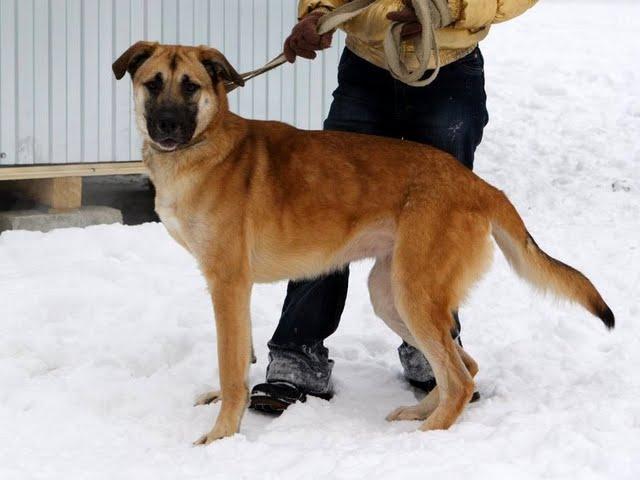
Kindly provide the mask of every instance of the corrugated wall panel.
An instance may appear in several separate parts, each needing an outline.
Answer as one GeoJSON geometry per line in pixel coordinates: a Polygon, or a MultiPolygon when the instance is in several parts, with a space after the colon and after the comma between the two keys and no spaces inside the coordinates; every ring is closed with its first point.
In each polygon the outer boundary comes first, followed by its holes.
{"type": "Polygon", "coordinates": [[[86,159],[95,159],[92,161],[98,161],[100,157],[100,96],[95,93],[100,91],[100,79],[101,75],[100,62],[100,2],[84,2],[82,14],[82,98],[82,157],[86,159]]]}
{"type": "Polygon", "coordinates": [[[66,34],[67,16],[66,0],[53,0],[50,4],[50,32],[49,55],[51,64],[48,81],[51,88],[49,127],[51,134],[51,155],[43,163],[68,163],[67,148],[67,38],[66,34]]]}
{"type": "Polygon", "coordinates": [[[35,113],[34,96],[34,31],[33,18],[34,4],[29,0],[17,2],[17,15],[16,48],[18,55],[16,60],[17,66],[17,120],[16,124],[17,130],[17,164],[32,163],[34,158],[35,133],[34,124],[35,113]],[[24,28],[19,27],[24,24],[24,28]]]}
{"type": "Polygon", "coordinates": [[[36,134],[34,138],[34,163],[46,163],[52,154],[50,129],[51,121],[51,106],[50,102],[51,94],[49,79],[50,69],[50,53],[49,44],[50,6],[48,2],[43,8],[34,8],[34,104],[37,114],[34,118],[34,130],[36,134]]]}
{"type": "MultiPolygon", "coordinates": [[[[283,41],[295,23],[297,0],[0,0],[0,148],[2,165],[125,161],[139,159],[141,141],[136,130],[129,81],[116,82],[111,73],[111,62],[135,41],[143,39],[192,45],[207,44],[220,49],[240,72],[257,68],[281,51],[283,41]]],[[[250,118],[282,120],[304,128],[319,129],[329,108],[332,91],[336,83],[337,65],[344,38],[338,34],[332,48],[312,62],[299,61],[294,65],[286,65],[250,82],[230,95],[230,106],[233,111],[250,118]]]]}
{"type": "MultiPolygon", "coordinates": [[[[145,0],[130,0],[130,39],[141,39],[146,37],[145,28],[145,0]]],[[[129,154],[128,158],[139,158],[142,145],[142,141],[137,133],[136,126],[135,112],[130,102],[129,115],[129,127],[130,131],[129,140],[129,154]]]]}
{"type": "Polygon", "coordinates": [[[66,134],[67,142],[67,162],[81,162],[85,159],[82,148],[86,125],[83,116],[83,68],[84,57],[82,44],[84,27],[82,21],[83,2],[79,0],[67,0],[66,43],[67,47],[66,70],[67,110],[66,134]]]}
{"type": "MultiPolygon", "coordinates": [[[[279,68],[269,72],[266,77],[265,95],[266,101],[266,118],[270,120],[278,119],[282,119],[282,80],[283,68],[279,68]]],[[[268,26],[266,43],[267,57],[281,46],[285,36],[282,27],[283,22],[282,17],[282,2],[266,2],[268,6],[266,16],[268,26]]]]}
{"type": "MultiPolygon", "coordinates": [[[[132,90],[130,81],[124,81],[115,85],[115,90],[114,133],[114,161],[126,160],[131,158],[130,145],[131,141],[131,137],[134,132],[131,127],[132,90]]],[[[114,57],[125,51],[131,44],[131,19],[130,8],[131,4],[130,0],[115,0],[115,8],[113,20],[114,48],[114,57]]],[[[106,64],[103,64],[102,69],[105,74],[108,72],[106,64]]]]}
{"type": "Polygon", "coordinates": [[[0,164],[17,164],[16,149],[17,103],[16,78],[16,37],[15,30],[16,12],[15,1],[0,1],[0,150],[1,154],[0,164]]]}
{"type": "MultiPolygon", "coordinates": [[[[281,87],[281,103],[282,111],[281,120],[287,123],[294,124],[302,128],[302,125],[295,122],[296,86],[296,70],[304,61],[299,61],[292,65],[286,65],[280,67],[282,76],[281,87]]],[[[283,0],[281,4],[282,38],[283,43],[286,37],[292,29],[296,22],[297,10],[296,8],[297,0],[283,0]]],[[[276,54],[283,47],[277,44],[274,49],[276,54]]]]}
{"type": "Polygon", "coordinates": [[[111,74],[107,76],[103,66],[114,60],[116,53],[113,39],[114,23],[114,5],[113,0],[100,0],[98,12],[99,19],[98,26],[98,48],[96,53],[98,61],[98,90],[95,96],[98,100],[98,115],[97,124],[98,146],[98,155],[95,161],[102,162],[112,161],[115,157],[114,146],[114,129],[115,123],[114,119],[115,103],[114,98],[116,85],[111,74]]]}

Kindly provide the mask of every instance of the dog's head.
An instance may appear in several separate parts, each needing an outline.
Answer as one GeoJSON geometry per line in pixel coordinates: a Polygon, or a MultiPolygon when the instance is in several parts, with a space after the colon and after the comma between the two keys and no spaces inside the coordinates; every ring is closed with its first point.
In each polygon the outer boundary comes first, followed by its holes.
{"type": "Polygon", "coordinates": [[[128,70],[132,79],[137,125],[145,140],[151,142],[157,150],[170,151],[188,145],[200,135],[227,106],[226,100],[225,85],[229,84],[244,85],[244,80],[219,51],[206,47],[188,47],[141,41],[133,45],[114,62],[112,68],[117,79],[121,79],[128,70]]]}

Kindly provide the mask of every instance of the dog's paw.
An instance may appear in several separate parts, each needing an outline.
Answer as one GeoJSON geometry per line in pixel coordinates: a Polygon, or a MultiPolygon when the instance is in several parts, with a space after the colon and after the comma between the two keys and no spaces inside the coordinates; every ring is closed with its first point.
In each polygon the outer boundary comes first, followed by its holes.
{"type": "Polygon", "coordinates": [[[195,401],[194,406],[209,405],[207,404],[215,403],[221,400],[221,391],[217,390],[204,393],[198,396],[195,401]]]}
{"type": "Polygon", "coordinates": [[[386,416],[386,421],[408,421],[423,420],[427,418],[428,414],[418,405],[412,406],[405,406],[399,407],[394,410],[386,416]]]}
{"type": "Polygon", "coordinates": [[[213,428],[213,430],[206,434],[202,436],[192,444],[195,446],[203,445],[207,445],[217,440],[234,435],[236,431],[227,431],[220,429],[213,428]]]}

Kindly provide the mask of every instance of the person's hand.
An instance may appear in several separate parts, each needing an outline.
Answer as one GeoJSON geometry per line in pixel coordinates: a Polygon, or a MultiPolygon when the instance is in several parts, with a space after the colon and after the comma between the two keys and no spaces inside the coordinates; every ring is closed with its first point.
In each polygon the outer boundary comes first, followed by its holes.
{"type": "MultiPolygon", "coordinates": [[[[397,22],[403,23],[401,34],[402,39],[406,39],[414,36],[422,32],[422,26],[417,17],[411,0],[403,0],[404,6],[402,10],[395,12],[391,12],[387,14],[387,19],[397,22]]],[[[437,29],[447,25],[440,15],[440,11],[444,9],[448,10],[448,6],[446,0],[418,0],[430,2],[429,10],[433,25],[437,29]]]]}
{"type": "Polygon", "coordinates": [[[322,12],[312,12],[307,15],[295,25],[289,37],[285,40],[284,47],[284,54],[287,61],[291,63],[295,62],[296,55],[307,59],[315,59],[317,55],[316,51],[325,49],[331,46],[333,31],[322,35],[317,34],[317,26],[319,19],[323,14],[322,12]]]}

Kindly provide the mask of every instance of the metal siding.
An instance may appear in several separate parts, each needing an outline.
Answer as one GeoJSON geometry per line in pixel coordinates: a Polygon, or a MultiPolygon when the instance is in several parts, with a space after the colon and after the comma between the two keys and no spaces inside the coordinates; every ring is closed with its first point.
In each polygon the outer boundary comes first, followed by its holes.
{"type": "MultiPolygon", "coordinates": [[[[134,132],[131,127],[132,93],[131,82],[126,79],[115,86],[114,137],[115,141],[114,148],[114,161],[119,161],[126,160],[131,158],[130,146],[131,141],[130,138],[134,132]]],[[[125,51],[131,44],[130,0],[115,0],[115,9],[113,26],[115,51],[114,52],[114,57],[125,51]]],[[[103,65],[103,74],[113,75],[110,69],[111,62],[107,60],[106,65],[103,65]]]]}
{"type": "Polygon", "coordinates": [[[36,114],[34,118],[34,132],[38,132],[34,139],[34,146],[33,159],[34,163],[46,163],[51,156],[51,140],[50,135],[51,113],[50,97],[51,93],[49,80],[50,70],[49,30],[50,6],[48,2],[37,1],[34,11],[34,99],[34,103],[36,114]]]}
{"type": "MultiPolygon", "coordinates": [[[[281,86],[283,70],[283,67],[270,71],[267,75],[265,80],[266,118],[270,120],[282,119],[282,90],[281,86]]],[[[284,35],[282,28],[282,9],[281,2],[266,2],[268,6],[266,16],[268,27],[265,48],[266,46],[267,58],[275,50],[281,47],[284,35]]]]}
{"type": "Polygon", "coordinates": [[[17,45],[16,49],[18,53],[16,61],[17,65],[17,119],[16,123],[17,131],[17,164],[33,163],[35,139],[34,119],[35,114],[34,95],[34,46],[33,42],[34,34],[33,14],[34,6],[32,0],[22,0],[17,3],[17,45]]]}
{"type": "Polygon", "coordinates": [[[67,111],[66,133],[67,145],[67,162],[83,162],[84,158],[82,149],[85,130],[85,125],[83,117],[83,66],[84,57],[82,46],[83,29],[82,18],[83,2],[79,0],[67,0],[67,21],[66,25],[67,47],[66,69],[67,111]]]}
{"type": "MultiPolygon", "coordinates": [[[[130,0],[130,43],[146,37],[145,32],[145,4],[144,0],[130,0]]],[[[136,159],[140,157],[140,153],[142,146],[142,141],[140,137],[137,133],[136,124],[135,112],[130,99],[129,118],[129,126],[130,130],[129,141],[129,159],[136,159]]]]}
{"type": "Polygon", "coordinates": [[[16,79],[17,75],[16,62],[16,37],[15,33],[16,15],[16,9],[15,0],[0,1],[0,151],[2,155],[0,159],[0,164],[17,164],[16,135],[17,116],[16,101],[17,94],[16,89],[16,79]]]}
{"type": "Polygon", "coordinates": [[[100,79],[101,75],[100,62],[100,7],[99,2],[84,2],[82,14],[82,81],[81,87],[82,97],[81,107],[82,111],[82,126],[83,130],[82,141],[82,156],[81,161],[90,162],[98,162],[100,158],[100,97],[95,92],[100,90],[100,79]]]}
{"type": "Polygon", "coordinates": [[[116,85],[110,70],[105,70],[105,66],[112,62],[116,55],[114,48],[113,33],[114,28],[113,24],[114,20],[113,16],[114,8],[113,0],[99,0],[98,43],[97,56],[98,68],[98,91],[93,94],[98,100],[98,116],[97,120],[98,152],[96,161],[101,162],[111,161],[115,158],[114,149],[114,97],[116,85]]]}
{"type": "MultiPolygon", "coordinates": [[[[135,41],[143,39],[195,45],[208,44],[221,50],[239,71],[255,69],[279,53],[284,39],[296,22],[297,0],[0,0],[0,151],[5,154],[0,160],[1,165],[124,161],[139,159],[141,142],[136,129],[129,81],[116,82],[111,73],[111,62],[135,41]]],[[[233,111],[249,118],[280,120],[305,128],[319,129],[328,110],[336,80],[339,51],[343,45],[342,35],[337,35],[333,47],[312,62],[302,60],[293,65],[285,65],[251,81],[230,95],[230,106],[233,111]]]]}
{"type": "MultiPolygon", "coordinates": [[[[295,66],[300,65],[304,61],[299,61],[292,65],[286,64],[280,67],[282,78],[280,87],[281,91],[281,105],[282,111],[280,119],[287,123],[293,124],[302,128],[302,125],[295,122],[295,113],[296,97],[297,93],[295,77],[295,66]]],[[[282,38],[283,42],[295,24],[297,15],[297,0],[282,0],[281,4],[282,38]]],[[[282,45],[276,45],[271,47],[273,49],[269,56],[271,57],[282,49],[282,45]]]]}
{"type": "Polygon", "coordinates": [[[68,163],[67,148],[67,42],[66,30],[67,18],[65,0],[51,0],[50,27],[51,31],[50,46],[50,58],[51,66],[49,78],[49,83],[51,87],[51,115],[49,116],[51,137],[51,156],[43,163],[68,163]]]}

